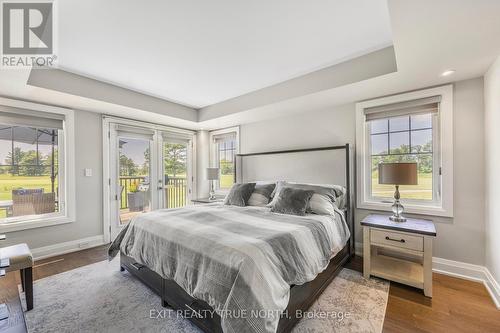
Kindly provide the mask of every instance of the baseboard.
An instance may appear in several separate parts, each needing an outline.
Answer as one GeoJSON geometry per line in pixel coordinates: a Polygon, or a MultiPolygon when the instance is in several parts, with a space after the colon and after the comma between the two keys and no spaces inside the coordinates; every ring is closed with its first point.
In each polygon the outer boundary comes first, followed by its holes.
{"type": "Polygon", "coordinates": [[[487,280],[487,281],[484,282],[485,286],[490,294],[495,304],[500,311],[500,284],[495,280],[490,271],[486,268],[485,267],[485,272],[487,280]]]}
{"type": "MultiPolygon", "coordinates": [[[[500,286],[486,267],[462,262],[445,259],[437,257],[433,257],[433,272],[455,277],[473,281],[483,283],[490,295],[497,308],[500,310],[500,286]]],[[[363,255],[363,243],[357,242],[355,245],[355,254],[362,257],[363,255]]]]}
{"type": "Polygon", "coordinates": [[[81,250],[98,246],[105,244],[104,235],[97,235],[99,236],[94,236],[76,240],[55,244],[37,248],[31,249],[31,251],[35,260],[38,260],[59,255],[65,254],[81,250]]]}
{"type": "Polygon", "coordinates": [[[500,287],[497,281],[493,277],[490,272],[486,267],[467,263],[449,260],[441,258],[433,257],[433,272],[434,272],[477,282],[483,283],[490,295],[498,310],[500,310],[500,287]]]}

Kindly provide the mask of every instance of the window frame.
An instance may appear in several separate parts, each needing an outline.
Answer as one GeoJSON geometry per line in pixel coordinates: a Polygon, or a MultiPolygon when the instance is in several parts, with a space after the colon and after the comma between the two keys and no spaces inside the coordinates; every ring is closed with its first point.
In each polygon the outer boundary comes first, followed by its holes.
{"type": "Polygon", "coordinates": [[[11,232],[74,222],[76,221],[76,204],[75,181],[74,127],[74,111],[69,109],[10,99],[0,97],[0,106],[29,110],[30,113],[37,114],[43,117],[45,113],[59,114],[64,116],[63,125],[63,130],[58,130],[58,173],[59,177],[58,181],[59,189],[59,212],[52,213],[35,216],[30,215],[0,219],[0,232],[11,232]]]}
{"type": "MultiPolygon", "coordinates": [[[[239,130],[240,130],[239,126],[215,130],[209,132],[209,143],[210,147],[209,160],[209,166],[214,167],[220,168],[219,162],[217,144],[214,143],[214,137],[220,135],[232,133],[236,133],[236,140],[235,138],[236,145],[236,149],[235,154],[239,154],[240,149],[239,130]]],[[[220,189],[220,180],[215,184],[214,188],[216,195],[226,195],[229,191],[229,189],[220,189]]],[[[236,164],[236,158],[234,162],[236,164]]],[[[236,175],[232,175],[235,177],[236,179],[236,175]]]]}
{"type": "Polygon", "coordinates": [[[404,199],[401,200],[407,213],[421,214],[435,216],[453,217],[453,85],[447,85],[438,87],[395,95],[362,102],[356,104],[356,127],[357,173],[357,208],[374,210],[391,211],[392,201],[387,198],[373,197],[371,191],[371,171],[370,130],[363,109],[440,95],[441,99],[438,115],[433,118],[433,197],[433,201],[404,199]]]}

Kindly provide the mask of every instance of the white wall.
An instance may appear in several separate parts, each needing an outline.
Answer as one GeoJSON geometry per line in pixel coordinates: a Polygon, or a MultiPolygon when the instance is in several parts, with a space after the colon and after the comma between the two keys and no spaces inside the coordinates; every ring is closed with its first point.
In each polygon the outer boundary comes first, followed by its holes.
{"type": "Polygon", "coordinates": [[[209,155],[210,150],[209,139],[209,132],[204,130],[197,132],[197,140],[196,144],[197,148],[196,163],[197,177],[197,181],[196,198],[204,198],[209,196],[210,186],[209,182],[206,178],[206,168],[209,167],[209,155]]]}
{"type": "MultiPolygon", "coordinates": [[[[484,147],[483,79],[479,78],[455,83],[454,88],[454,162],[455,173],[454,192],[454,219],[427,217],[435,221],[438,235],[434,245],[434,256],[452,260],[484,265],[484,183],[482,177],[484,162],[484,147]]],[[[355,108],[354,103],[330,109],[304,113],[263,122],[240,125],[240,147],[242,153],[281,149],[314,147],[348,143],[355,144],[355,108]]],[[[356,210],[356,242],[362,242],[360,220],[370,212],[365,210],[356,210]]]]}
{"type": "Polygon", "coordinates": [[[23,242],[27,243],[31,249],[39,248],[65,242],[82,239],[103,234],[102,210],[102,150],[101,115],[91,112],[75,111],[75,151],[76,181],[76,222],[53,226],[32,229],[8,233],[5,245],[10,245],[23,242]],[[84,168],[92,168],[93,172],[92,177],[84,177],[84,168]]]}
{"type": "Polygon", "coordinates": [[[484,77],[485,118],[485,174],[486,194],[485,198],[486,204],[486,249],[485,254],[486,266],[497,281],[500,281],[500,212],[497,205],[500,203],[500,132],[498,126],[500,123],[500,55],[496,61],[490,68],[484,77]]]}

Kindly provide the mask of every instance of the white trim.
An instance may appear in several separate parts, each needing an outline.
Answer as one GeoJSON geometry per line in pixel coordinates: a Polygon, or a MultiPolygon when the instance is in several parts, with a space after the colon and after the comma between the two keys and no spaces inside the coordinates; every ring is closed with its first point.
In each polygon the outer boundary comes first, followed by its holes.
{"type": "Polygon", "coordinates": [[[32,229],[36,228],[52,226],[74,222],[75,220],[61,215],[53,217],[48,217],[45,215],[40,215],[43,217],[39,218],[21,220],[17,222],[12,222],[0,224],[0,232],[5,233],[24,230],[32,229]]]}
{"type": "MultiPolygon", "coordinates": [[[[215,158],[218,153],[216,150],[216,146],[213,142],[213,137],[218,135],[230,133],[235,132],[236,134],[236,154],[239,154],[240,150],[240,126],[231,127],[215,130],[209,132],[209,167],[218,167],[218,161],[217,164],[215,158]]],[[[216,195],[226,195],[229,191],[229,189],[220,190],[218,183],[215,187],[215,191],[216,195]]]]}
{"type": "Polygon", "coordinates": [[[97,235],[99,236],[94,236],[76,240],[55,244],[37,248],[31,250],[32,253],[35,260],[43,259],[59,255],[65,254],[103,245],[107,243],[104,239],[104,235],[97,235]]]}
{"type": "Polygon", "coordinates": [[[441,185],[441,205],[437,206],[418,205],[408,202],[404,203],[406,213],[422,214],[436,216],[440,216],[453,217],[453,85],[446,85],[438,87],[395,95],[362,102],[356,104],[356,134],[357,196],[357,208],[374,210],[391,211],[391,204],[368,200],[368,180],[365,180],[367,163],[366,161],[367,151],[367,134],[365,129],[366,125],[364,110],[366,108],[440,95],[442,98],[440,104],[440,128],[439,132],[441,143],[439,160],[442,168],[441,185]]]}
{"type": "MultiPolygon", "coordinates": [[[[458,278],[472,281],[482,283],[489,293],[496,307],[500,310],[500,285],[494,278],[487,267],[456,261],[441,258],[437,257],[433,257],[433,272],[458,278]]],[[[355,242],[355,254],[358,256],[363,257],[363,243],[359,242],[355,242]]]]}
{"type": "Polygon", "coordinates": [[[487,267],[461,262],[434,257],[433,260],[433,272],[464,279],[483,283],[490,295],[496,307],[500,310],[500,285],[493,277],[487,267]]]}
{"type": "Polygon", "coordinates": [[[38,112],[46,113],[59,114],[64,116],[64,123],[63,138],[59,143],[59,158],[61,159],[59,165],[62,176],[59,180],[59,190],[60,202],[64,208],[64,214],[57,214],[41,216],[40,218],[28,218],[24,220],[15,221],[10,223],[0,224],[0,232],[9,232],[68,223],[76,221],[76,210],[75,145],[75,136],[74,111],[70,109],[1,97],[0,98],[0,105],[31,110],[38,112]]]}

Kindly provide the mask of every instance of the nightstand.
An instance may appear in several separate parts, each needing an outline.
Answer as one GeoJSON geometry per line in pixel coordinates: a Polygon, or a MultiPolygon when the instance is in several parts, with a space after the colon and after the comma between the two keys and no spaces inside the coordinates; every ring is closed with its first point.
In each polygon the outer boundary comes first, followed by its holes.
{"type": "Polygon", "coordinates": [[[224,199],[222,198],[217,198],[213,200],[211,200],[208,198],[201,198],[197,199],[192,199],[191,202],[196,205],[204,204],[215,203],[220,203],[224,201],[224,199]]]}
{"type": "Polygon", "coordinates": [[[408,218],[406,222],[394,222],[389,220],[389,216],[383,215],[371,214],[361,221],[363,228],[363,248],[364,277],[368,278],[372,275],[418,288],[423,289],[425,296],[432,297],[432,242],[436,235],[436,231],[433,222],[428,220],[408,218]]]}

